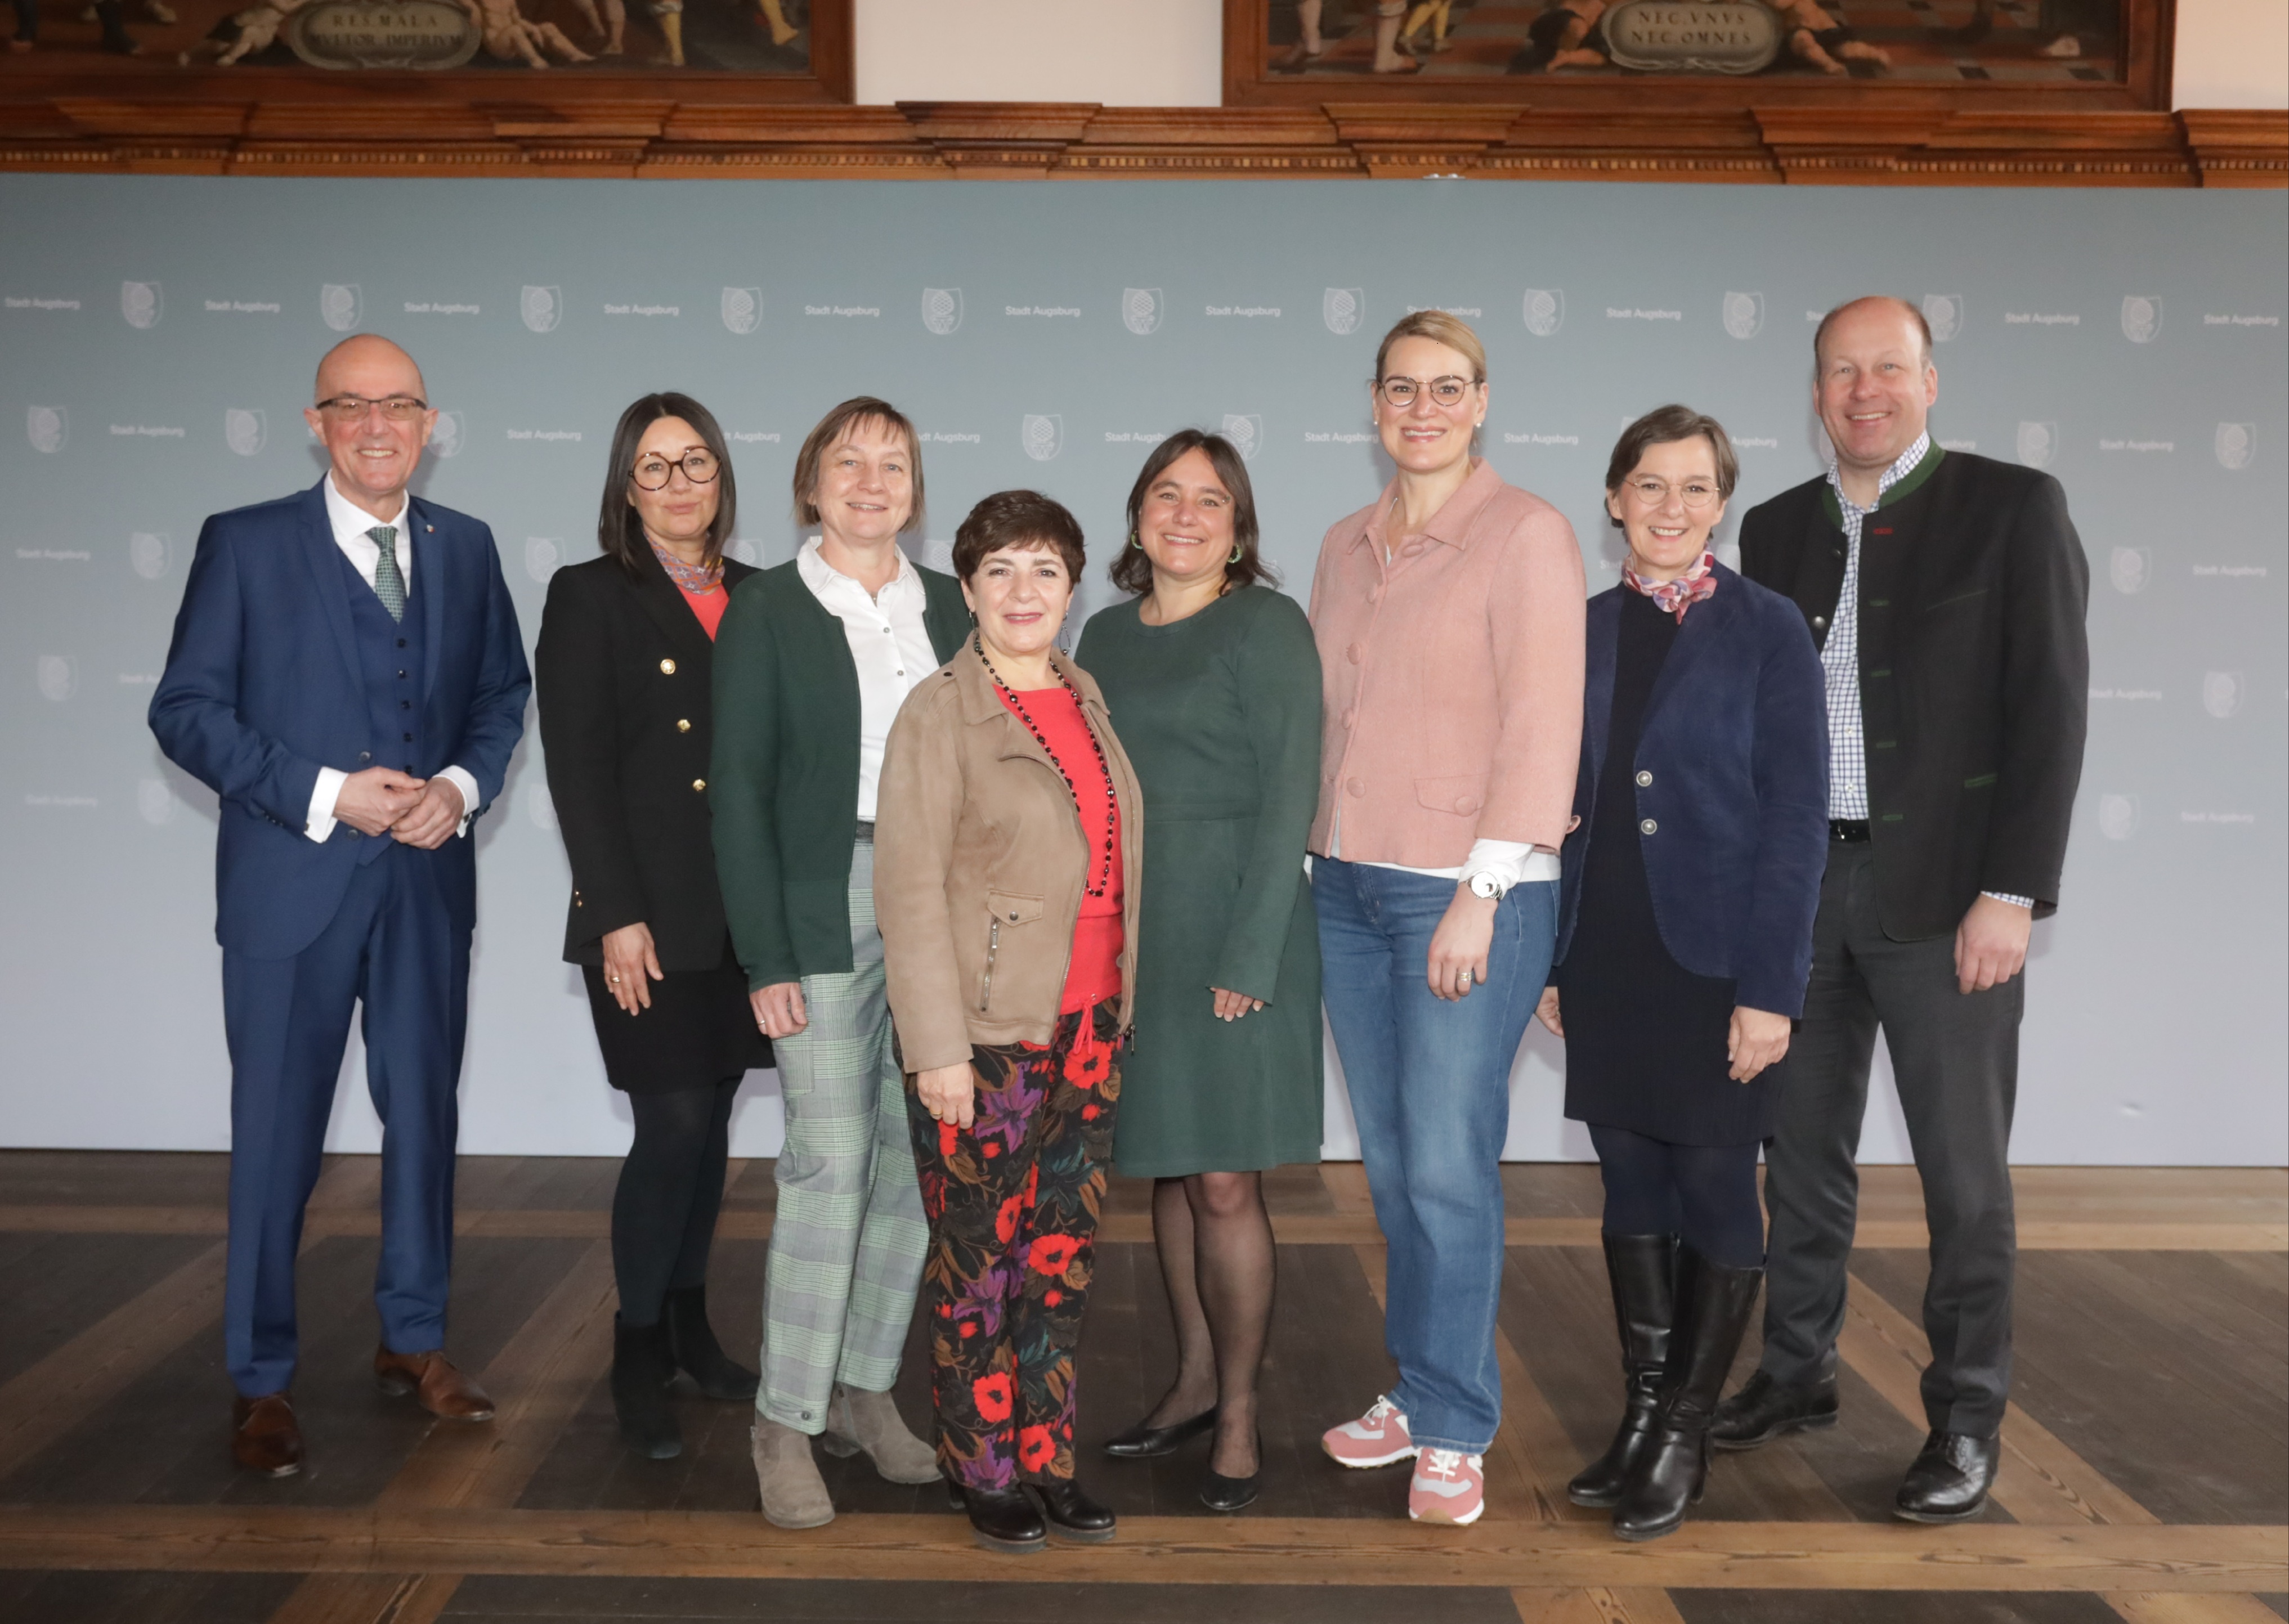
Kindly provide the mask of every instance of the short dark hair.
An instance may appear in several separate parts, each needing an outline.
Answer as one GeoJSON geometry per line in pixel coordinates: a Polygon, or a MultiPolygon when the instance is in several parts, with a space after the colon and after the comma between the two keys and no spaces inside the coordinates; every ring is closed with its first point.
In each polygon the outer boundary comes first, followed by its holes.
{"type": "Polygon", "coordinates": [[[634,574],[650,552],[638,513],[627,498],[636,454],[644,434],[655,422],[677,418],[690,424],[718,461],[718,507],[706,540],[705,563],[711,569],[718,564],[736,523],[736,484],[724,435],[714,416],[692,397],[677,392],[658,392],[640,397],[622,413],[612,436],[598,527],[599,549],[634,574]]]}
{"type": "Polygon", "coordinates": [[[794,516],[801,526],[818,525],[821,517],[814,499],[818,484],[820,466],[827,450],[855,424],[873,419],[903,436],[907,442],[911,469],[912,508],[901,531],[912,531],[921,524],[924,513],[923,474],[919,435],[912,422],[894,406],[878,398],[863,396],[848,399],[830,410],[811,430],[797,453],[792,481],[794,516]]]}
{"type": "Polygon", "coordinates": [[[1910,317],[1920,338],[1922,363],[1926,367],[1932,366],[1934,358],[1934,339],[1928,321],[1919,306],[1904,299],[1888,295],[1869,295],[1857,297],[1830,308],[1817,325],[1814,339],[1815,377],[1819,374],[1822,345],[1832,322],[1845,311],[1862,303],[1878,302],[1892,304],[1910,317]]]}
{"type": "Polygon", "coordinates": [[[1170,466],[1195,449],[1209,460],[1216,477],[1232,498],[1233,537],[1240,556],[1223,564],[1225,581],[1232,587],[1276,583],[1278,577],[1259,555],[1259,526],[1250,482],[1243,458],[1228,438],[1218,433],[1187,427],[1162,440],[1149,454],[1127,498],[1127,537],[1108,570],[1111,580],[1126,593],[1141,593],[1152,585],[1151,560],[1137,543],[1142,506],[1151,490],[1170,466]]]}
{"type": "Polygon", "coordinates": [[[980,499],[957,529],[952,553],[953,570],[961,582],[968,584],[988,556],[1006,549],[1057,551],[1072,580],[1078,584],[1086,558],[1082,529],[1069,510],[1051,498],[1028,489],[997,492],[980,499]]]}
{"type": "Polygon", "coordinates": [[[1608,495],[1616,492],[1650,446],[1703,437],[1711,444],[1721,499],[1729,499],[1738,482],[1738,459],[1727,433],[1717,419],[1680,404],[1671,403],[1644,414],[1623,430],[1610,456],[1605,482],[1608,495]]]}

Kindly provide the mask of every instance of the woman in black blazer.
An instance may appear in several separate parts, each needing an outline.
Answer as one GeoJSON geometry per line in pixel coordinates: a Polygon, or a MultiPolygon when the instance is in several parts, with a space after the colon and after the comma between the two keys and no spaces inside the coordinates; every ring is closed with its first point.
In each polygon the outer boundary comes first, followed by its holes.
{"type": "Polygon", "coordinates": [[[564,958],[581,966],[609,1081],[629,1096],[635,1134],[614,1195],[611,1243],[619,1297],[611,1387],[623,1437],[654,1459],[679,1454],[682,1439],[665,1390],[680,1368],[710,1397],[753,1399],[758,1377],[725,1357],[706,1318],[705,1276],[725,1176],[730,1110],[745,1071],[771,1063],[747,1003],[746,977],[733,955],[714,867],[706,775],[710,756],[712,641],[731,588],[754,570],[722,556],[735,515],[735,487],[721,428],[703,406],[682,394],[653,394],[626,409],[614,434],[598,532],[602,558],[556,572],[551,582],[535,662],[548,784],[573,874],[564,958]]]}
{"type": "Polygon", "coordinates": [[[1738,475],[1730,440],[1716,420],[1672,404],[1626,428],[1608,463],[1607,509],[1629,542],[1622,583],[1587,604],[1585,709],[1574,828],[1565,845],[1556,959],[1539,1015],[1567,1042],[1567,1116],[1588,1123],[1606,1186],[1603,1239],[1623,1350],[1626,1413],[1610,1449],[1568,1485],[1576,1504],[1613,1508],[1615,1533],[1639,1540],[1673,1532],[1706,1482],[1709,1422],[1763,1278],[1764,1233],[1755,1173],[1759,1143],[1772,1133],[1774,1072],[1803,1006],[1827,839],[1825,706],[1822,667],[1794,604],[1720,566],[1707,548],[1738,475]]]}

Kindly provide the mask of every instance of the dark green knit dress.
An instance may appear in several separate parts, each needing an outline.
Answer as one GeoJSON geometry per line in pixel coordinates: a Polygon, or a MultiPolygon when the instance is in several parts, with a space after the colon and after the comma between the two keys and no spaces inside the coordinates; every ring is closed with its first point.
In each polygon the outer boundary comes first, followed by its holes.
{"type": "Polygon", "coordinates": [[[1124,1068],[1115,1161],[1129,1175],[1166,1177],[1318,1161],[1322,1131],[1322,1037],[1317,926],[1302,862],[1318,795],[1321,676],[1311,628],[1302,608],[1275,589],[1245,586],[1171,626],[1145,626],[1135,600],[1099,612],[1087,624],[1075,659],[1099,684],[1144,791],[1144,850],[1134,1046],[1124,1068]],[[1212,1013],[1216,986],[1265,999],[1265,1007],[1227,1023],[1212,1013]]]}

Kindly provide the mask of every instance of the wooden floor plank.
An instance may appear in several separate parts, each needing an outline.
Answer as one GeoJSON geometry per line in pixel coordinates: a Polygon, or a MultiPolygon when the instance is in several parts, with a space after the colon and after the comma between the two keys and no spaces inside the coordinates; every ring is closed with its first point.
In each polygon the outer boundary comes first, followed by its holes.
{"type": "Polygon", "coordinates": [[[2211,1595],[2190,1593],[2129,1592],[2109,1594],[2103,1599],[2128,1624],[2279,1624],[2279,1615],[2254,1595],[2211,1595]]]}
{"type": "MultiPolygon", "coordinates": [[[[2014,1403],[2007,1408],[2002,1433],[2003,1454],[1992,1498],[2022,1524],[2096,1523],[2118,1525],[2154,1524],[2157,1519],[2014,1403]]],[[[1846,1324],[1838,1343],[1839,1355],[1900,1413],[1920,1423],[1925,1416],[1918,1382],[1931,1353],[1920,1328],[1855,1274],[1849,1278],[1846,1324]]]]}
{"type": "Polygon", "coordinates": [[[1625,1588],[1615,1589],[1600,1589],[1591,1592],[1612,1624],[1685,1624],[1681,1615],[1666,1590],[1640,1588],[1625,1588]]]}
{"type": "Polygon", "coordinates": [[[219,1241],[0,1387],[0,1480],[32,1459],[107,1401],[219,1318],[222,1304],[226,1246],[219,1241]]]}
{"type": "Polygon", "coordinates": [[[1612,1624],[1612,1613],[1600,1609],[1591,1589],[1583,1588],[1513,1588],[1511,1595],[1520,1624],[1612,1624]]]}
{"type": "Polygon", "coordinates": [[[1931,1531],[1902,1524],[1693,1523],[1660,1542],[1625,1546],[1599,1527],[1512,1520],[1457,1530],[1396,1520],[1160,1517],[1124,1519],[1119,1540],[1107,1547],[1061,1548],[1055,1562],[1017,1562],[977,1549],[958,1516],[842,1516],[823,1529],[787,1534],[744,1512],[552,1512],[483,1509],[251,1509],[238,1506],[20,1506],[0,1509],[0,1568],[546,1574],[958,1580],[1066,1584],[1266,1583],[1368,1586],[1926,1590],[2266,1591],[2289,1588],[2289,1550],[2277,1526],[1969,1525],[1931,1531]]]}

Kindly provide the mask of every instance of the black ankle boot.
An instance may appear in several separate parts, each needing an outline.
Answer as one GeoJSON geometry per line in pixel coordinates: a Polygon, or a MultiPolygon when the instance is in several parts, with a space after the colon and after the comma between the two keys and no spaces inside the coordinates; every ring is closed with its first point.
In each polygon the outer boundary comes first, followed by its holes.
{"type": "Polygon", "coordinates": [[[757,1375],[727,1357],[715,1337],[706,1310],[705,1285],[666,1291],[663,1318],[674,1368],[690,1375],[705,1397],[715,1400],[754,1399],[760,1385],[757,1375]]]}
{"type": "Polygon", "coordinates": [[[666,1390],[674,1373],[664,1322],[644,1326],[632,1326],[616,1314],[614,1325],[614,1354],[610,1385],[621,1436],[630,1448],[654,1460],[679,1456],[682,1448],[679,1428],[666,1390]]]}
{"type": "Polygon", "coordinates": [[[1623,1540],[1639,1541],[1660,1538],[1681,1526],[1688,1506],[1703,1498],[1710,1460],[1709,1431],[1723,1384],[1753,1310],[1765,1272],[1761,1267],[1740,1269],[1716,1264],[1687,1246],[1679,1252],[1675,1321],[1661,1405],[1652,1436],[1628,1475],[1614,1512],[1613,1530],[1623,1540]]]}
{"type": "Polygon", "coordinates": [[[953,1500],[967,1513],[976,1542],[986,1548],[1009,1554],[1031,1554],[1045,1548],[1046,1531],[1041,1516],[1023,1489],[985,1490],[948,1484],[953,1500]]]}
{"type": "Polygon", "coordinates": [[[1608,1449],[1567,1484],[1568,1499],[1581,1507],[1603,1508],[1615,1505],[1629,1471],[1647,1445],[1654,1430],[1671,1341],[1678,1238],[1668,1235],[1640,1236],[1605,1234],[1602,1238],[1622,1349],[1625,1398],[1625,1413],[1608,1449]]]}
{"type": "Polygon", "coordinates": [[[1038,1481],[1031,1485],[1038,1493],[1049,1532],[1077,1542],[1096,1543],[1112,1540],[1118,1528],[1115,1512],[1094,1500],[1071,1478],[1038,1481]]]}

